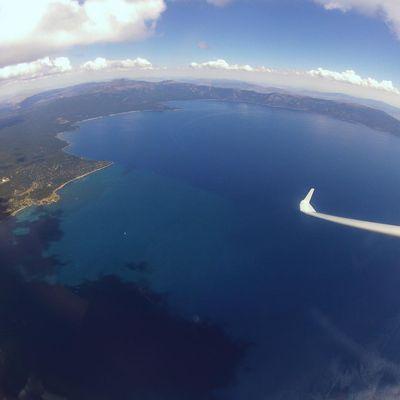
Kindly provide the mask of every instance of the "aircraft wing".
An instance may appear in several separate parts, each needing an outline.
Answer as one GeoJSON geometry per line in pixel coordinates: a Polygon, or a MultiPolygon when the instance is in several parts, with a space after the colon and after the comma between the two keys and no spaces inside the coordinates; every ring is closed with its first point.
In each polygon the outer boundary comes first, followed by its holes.
{"type": "Polygon", "coordinates": [[[326,214],[316,211],[314,207],[310,203],[310,202],[315,190],[313,187],[308,193],[306,197],[300,202],[299,207],[301,212],[305,214],[313,217],[348,226],[355,228],[369,231],[392,236],[400,237],[400,226],[367,221],[348,218],[326,214]]]}

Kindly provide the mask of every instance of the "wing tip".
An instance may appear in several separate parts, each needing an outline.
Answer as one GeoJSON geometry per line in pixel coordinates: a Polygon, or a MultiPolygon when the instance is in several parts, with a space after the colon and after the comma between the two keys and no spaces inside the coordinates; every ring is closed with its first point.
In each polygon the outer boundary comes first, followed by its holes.
{"type": "Polygon", "coordinates": [[[300,211],[306,214],[314,213],[316,212],[312,205],[311,206],[310,202],[315,190],[315,188],[311,188],[308,192],[305,198],[301,201],[299,205],[300,211]]]}

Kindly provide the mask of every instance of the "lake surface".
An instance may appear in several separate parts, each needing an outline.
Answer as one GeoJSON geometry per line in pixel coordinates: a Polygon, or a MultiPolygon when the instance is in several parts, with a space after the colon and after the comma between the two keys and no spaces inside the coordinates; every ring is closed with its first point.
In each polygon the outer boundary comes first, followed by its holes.
{"type": "MultiPolygon", "coordinates": [[[[66,288],[97,310],[93,315],[102,315],[101,304],[108,304],[110,312],[103,318],[104,340],[128,345],[129,363],[118,346],[107,350],[124,365],[119,376],[135,373],[141,389],[132,396],[142,399],[310,399],[353,398],[377,393],[394,399],[400,383],[400,240],[311,219],[298,211],[298,203],[311,187],[316,187],[313,204],[322,212],[400,225],[400,141],[392,136],[317,115],[238,104],[195,101],[170,103],[177,111],[129,113],[85,122],[76,131],[64,133],[70,153],[88,158],[114,161],[113,166],[65,187],[60,202],[45,208],[27,209],[3,229],[5,261],[24,274],[26,281],[66,288]],[[129,323],[116,317],[125,307],[133,313],[129,323]],[[110,329],[108,321],[115,321],[115,330],[110,329]],[[142,336],[135,337],[144,325],[142,336]]],[[[103,372],[94,368],[95,349],[84,357],[85,392],[67,373],[79,364],[80,351],[92,341],[73,343],[78,359],[72,360],[64,353],[57,355],[64,365],[58,372],[50,372],[38,361],[32,363],[55,393],[58,374],[76,385],[76,398],[91,398],[88,393],[114,391],[119,399],[131,398],[120,377],[110,377],[110,386],[99,387],[93,383],[103,372]]],[[[96,322],[83,332],[95,342],[99,330],[96,322]]],[[[55,364],[47,344],[36,358],[46,357],[55,364]]],[[[21,343],[26,343],[27,332],[21,330],[21,343]]],[[[58,329],[43,334],[58,336],[58,329]]],[[[40,306],[30,313],[40,315],[40,306]]],[[[47,319],[39,329],[46,329],[47,319]]]]}

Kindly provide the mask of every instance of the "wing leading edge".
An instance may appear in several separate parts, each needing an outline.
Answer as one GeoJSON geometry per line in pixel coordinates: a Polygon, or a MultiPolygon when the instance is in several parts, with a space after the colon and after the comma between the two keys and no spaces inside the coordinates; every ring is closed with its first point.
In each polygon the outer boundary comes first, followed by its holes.
{"type": "Polygon", "coordinates": [[[348,218],[326,214],[317,212],[313,206],[310,203],[315,190],[313,187],[308,193],[306,197],[300,202],[299,207],[301,212],[307,215],[317,218],[336,223],[343,225],[378,233],[398,237],[400,237],[400,226],[367,221],[348,218]]]}

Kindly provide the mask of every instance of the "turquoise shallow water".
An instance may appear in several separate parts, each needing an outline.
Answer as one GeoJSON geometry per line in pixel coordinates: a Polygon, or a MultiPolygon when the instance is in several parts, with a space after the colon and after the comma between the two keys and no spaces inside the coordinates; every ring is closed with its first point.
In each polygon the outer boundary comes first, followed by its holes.
{"type": "Polygon", "coordinates": [[[62,241],[54,243],[48,251],[59,256],[69,266],[61,269],[56,278],[63,283],[76,284],[87,279],[96,279],[99,275],[117,272],[127,279],[134,278],[134,272],[125,267],[127,263],[145,260],[153,268],[159,267],[157,274],[164,286],[173,278],[166,272],[180,265],[181,270],[175,272],[185,280],[194,278],[205,268],[215,269],[224,262],[224,249],[233,225],[229,221],[235,217],[233,208],[230,203],[219,196],[152,173],[131,171],[127,176],[120,167],[114,167],[95,177],[91,177],[89,185],[84,182],[79,183],[75,189],[66,193],[61,206],[64,214],[69,213],[63,224],[64,237],[62,241]],[[96,198],[94,204],[90,199],[95,192],[96,198]],[[185,268],[187,264],[193,268],[185,268]],[[211,259],[214,265],[209,265],[211,259]]]}
{"type": "MultiPolygon", "coordinates": [[[[165,295],[172,312],[190,321],[208,321],[222,328],[232,338],[250,344],[236,370],[236,378],[217,390],[217,397],[233,399],[306,398],[311,395],[322,396],[330,389],[333,395],[354,394],[361,390],[390,390],[399,378],[388,365],[400,361],[397,321],[400,311],[400,296],[398,292],[400,246],[397,240],[312,220],[298,213],[298,203],[312,185],[317,188],[314,203],[322,211],[400,224],[400,141],[396,138],[358,126],[316,115],[244,105],[200,101],[173,103],[180,111],[133,113],[86,122],[77,130],[63,135],[70,143],[67,152],[91,158],[113,160],[113,166],[76,182],[62,190],[62,200],[43,211],[58,215],[60,234],[43,252],[58,260],[57,268],[45,280],[74,287],[110,275],[148,287],[156,293],[165,295]],[[369,372],[368,380],[359,373],[366,368],[369,372]]],[[[17,217],[22,225],[44,210],[31,209],[17,217]]],[[[27,234],[23,225],[16,234],[27,234]]]]}

